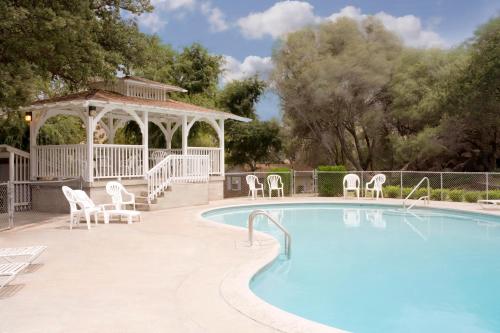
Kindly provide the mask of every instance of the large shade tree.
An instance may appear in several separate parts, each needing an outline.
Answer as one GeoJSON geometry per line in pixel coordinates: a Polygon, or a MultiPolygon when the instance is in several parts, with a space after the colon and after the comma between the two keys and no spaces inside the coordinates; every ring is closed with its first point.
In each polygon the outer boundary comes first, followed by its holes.
{"type": "Polygon", "coordinates": [[[75,90],[85,86],[94,77],[113,79],[119,69],[127,74],[132,65],[143,62],[142,51],[145,44],[144,35],[139,32],[135,22],[122,16],[125,13],[137,15],[153,9],[148,0],[91,0],[19,1],[7,0],[0,2],[0,109],[15,108],[32,100],[44,89],[50,88],[51,82],[60,81],[66,89],[75,90]]]}

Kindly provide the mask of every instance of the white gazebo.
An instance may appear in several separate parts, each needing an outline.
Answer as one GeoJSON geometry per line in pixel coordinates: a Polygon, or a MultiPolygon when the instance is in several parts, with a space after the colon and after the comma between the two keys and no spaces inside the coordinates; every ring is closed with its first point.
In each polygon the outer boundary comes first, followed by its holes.
{"type": "Polygon", "coordinates": [[[106,179],[140,179],[147,184],[149,200],[153,199],[173,183],[186,183],[207,182],[211,176],[224,177],[224,121],[228,119],[247,122],[249,119],[227,113],[169,99],[170,92],[187,92],[184,89],[136,77],[127,76],[112,83],[100,82],[93,84],[90,90],[73,94],[38,101],[23,110],[31,114],[30,133],[30,154],[31,166],[30,175],[32,180],[49,179],[82,178],[90,184],[106,179]],[[86,140],[85,144],[63,145],[37,145],[37,139],[40,129],[48,119],[58,115],[71,115],[81,118],[86,130],[86,140]],[[188,134],[194,123],[204,121],[212,126],[218,136],[218,147],[188,147],[188,134]],[[114,144],[115,132],[130,120],[137,122],[142,134],[142,145],[128,145],[114,144]],[[149,123],[156,124],[165,137],[166,147],[159,149],[149,149],[148,144],[149,123]],[[95,143],[94,134],[98,126],[104,130],[108,139],[106,144],[95,143]],[[172,138],[177,129],[182,131],[182,148],[172,149],[172,138]]]}

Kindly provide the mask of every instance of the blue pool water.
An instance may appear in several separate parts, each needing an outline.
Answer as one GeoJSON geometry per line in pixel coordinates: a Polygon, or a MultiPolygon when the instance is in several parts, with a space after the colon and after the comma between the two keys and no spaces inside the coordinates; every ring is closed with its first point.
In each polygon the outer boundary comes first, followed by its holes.
{"type": "MultiPolygon", "coordinates": [[[[413,214],[405,213],[396,207],[366,205],[330,204],[287,204],[218,209],[204,214],[207,219],[237,226],[245,226],[248,215],[253,209],[264,209],[277,217],[292,235],[292,255],[290,260],[281,258],[253,278],[250,286],[254,293],[271,304],[302,317],[353,332],[468,332],[500,332],[500,218],[476,214],[460,213],[442,210],[420,209],[413,210],[413,214]]],[[[258,219],[255,228],[272,234],[283,243],[281,233],[264,219],[258,219]]]]}

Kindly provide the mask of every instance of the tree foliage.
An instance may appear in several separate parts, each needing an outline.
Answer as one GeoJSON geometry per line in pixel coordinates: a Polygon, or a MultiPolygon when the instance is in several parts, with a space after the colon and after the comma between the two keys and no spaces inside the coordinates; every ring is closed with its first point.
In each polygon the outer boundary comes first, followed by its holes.
{"type": "Polygon", "coordinates": [[[493,170],[499,154],[499,125],[500,18],[495,18],[479,29],[471,40],[457,48],[447,50],[406,48],[374,18],[368,17],[360,23],[345,19],[304,29],[288,35],[273,55],[276,66],[273,78],[282,102],[286,126],[290,136],[301,139],[295,150],[307,164],[344,164],[356,169],[422,169],[493,170]],[[315,154],[307,153],[312,147],[316,147],[315,154]]]}
{"type": "Polygon", "coordinates": [[[226,132],[227,162],[234,165],[244,165],[248,166],[250,170],[255,171],[259,162],[269,162],[279,160],[278,154],[281,149],[280,128],[277,122],[271,121],[263,122],[255,120],[250,123],[235,123],[230,126],[226,132]]]}
{"type": "Polygon", "coordinates": [[[115,78],[117,70],[128,72],[131,66],[143,62],[142,51],[145,45],[144,35],[139,32],[134,21],[123,19],[122,14],[125,12],[139,14],[153,9],[148,0],[112,0],[18,1],[7,0],[0,2],[0,109],[15,108],[32,100],[54,80],[61,80],[67,89],[76,90],[86,85],[88,81],[98,76],[107,79],[115,78]]]}

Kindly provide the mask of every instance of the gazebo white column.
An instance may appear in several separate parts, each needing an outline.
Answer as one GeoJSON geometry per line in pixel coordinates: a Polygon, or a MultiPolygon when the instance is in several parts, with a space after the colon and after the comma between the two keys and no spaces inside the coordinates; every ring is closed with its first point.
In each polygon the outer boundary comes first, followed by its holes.
{"type": "Polygon", "coordinates": [[[144,176],[146,179],[146,175],[149,169],[149,161],[148,142],[149,126],[148,111],[144,111],[143,114],[142,120],[143,124],[142,129],[142,134],[143,156],[143,170],[144,176]]]}
{"type": "Polygon", "coordinates": [[[87,159],[88,163],[87,168],[87,181],[93,182],[94,178],[94,117],[88,115],[86,119],[86,127],[87,149],[87,159]]]}
{"type": "Polygon", "coordinates": [[[224,152],[225,148],[224,137],[224,119],[219,119],[218,122],[219,127],[218,131],[219,143],[220,153],[219,151],[220,157],[220,166],[221,176],[225,176],[225,159],[224,152]]]}
{"type": "Polygon", "coordinates": [[[188,151],[188,134],[189,136],[188,122],[187,115],[183,115],[182,118],[182,153],[183,155],[187,155],[188,151]]]}

